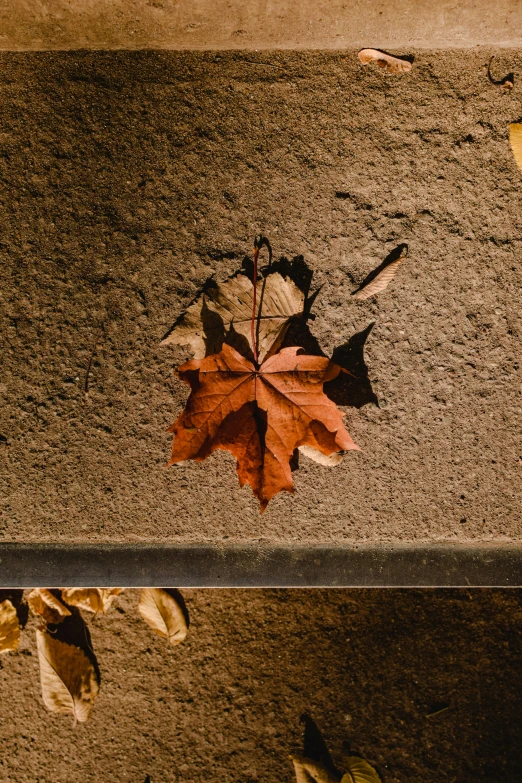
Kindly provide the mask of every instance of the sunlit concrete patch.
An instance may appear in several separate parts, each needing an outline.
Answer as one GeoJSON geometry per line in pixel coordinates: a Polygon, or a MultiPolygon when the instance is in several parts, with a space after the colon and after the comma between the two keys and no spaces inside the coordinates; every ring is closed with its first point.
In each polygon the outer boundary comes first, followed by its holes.
{"type": "Polygon", "coordinates": [[[0,50],[99,49],[137,49],[141,48],[195,50],[228,49],[338,49],[357,47],[405,47],[430,48],[473,47],[479,45],[518,47],[522,42],[522,6],[509,0],[500,0],[495,4],[473,0],[456,3],[451,0],[436,2],[412,0],[376,0],[370,3],[365,0],[318,0],[257,0],[251,3],[240,0],[101,0],[53,0],[43,3],[38,0],[5,0],[0,11],[0,50]]]}

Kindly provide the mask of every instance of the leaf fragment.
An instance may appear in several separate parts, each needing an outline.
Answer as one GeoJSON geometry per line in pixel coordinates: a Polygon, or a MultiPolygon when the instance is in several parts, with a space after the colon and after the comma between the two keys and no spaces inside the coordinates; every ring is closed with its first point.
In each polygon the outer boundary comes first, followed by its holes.
{"type": "Polygon", "coordinates": [[[40,675],[43,701],[48,710],[55,713],[70,713],[76,722],[86,722],[99,691],[98,677],[94,665],[79,647],[59,640],[45,631],[37,631],[37,645],[40,668],[40,675]]]}
{"type": "Polygon", "coordinates": [[[412,62],[406,58],[397,57],[376,49],[366,48],[358,51],[358,57],[363,66],[375,62],[379,68],[384,69],[390,73],[397,74],[408,72],[412,69],[412,62]]]}
{"type": "Polygon", "coordinates": [[[122,588],[68,588],[61,591],[63,600],[69,605],[95,613],[100,612],[106,612],[110,606],[114,597],[118,595],[122,592],[122,588]]]}
{"type": "Polygon", "coordinates": [[[20,626],[16,609],[13,604],[8,598],[0,603],[0,654],[16,650],[18,648],[20,637],[20,626]]]}
{"type": "Polygon", "coordinates": [[[331,467],[339,465],[343,461],[344,452],[340,451],[336,451],[329,455],[325,455],[319,450],[307,445],[298,446],[300,452],[313,461],[327,467],[331,467]]]}
{"type": "Polygon", "coordinates": [[[356,756],[350,756],[344,760],[348,769],[347,773],[342,778],[341,783],[382,783],[380,778],[375,769],[365,760],[356,756]]]}
{"type": "Polygon", "coordinates": [[[406,250],[400,257],[390,262],[387,266],[365,285],[363,285],[352,294],[353,298],[359,301],[365,300],[385,290],[396,274],[407,254],[406,250]]]}
{"type": "Polygon", "coordinates": [[[71,615],[70,611],[50,590],[43,588],[39,588],[31,590],[27,597],[27,602],[31,611],[35,614],[42,616],[46,623],[58,624],[62,622],[66,617],[71,615]]]}
{"type": "Polygon", "coordinates": [[[186,637],[188,630],[184,613],[178,603],[170,593],[163,589],[157,588],[146,588],[141,591],[138,610],[143,619],[157,634],[167,639],[174,646],[183,641],[186,637]]]}
{"type": "Polygon", "coordinates": [[[332,773],[327,767],[320,763],[308,758],[295,755],[292,759],[294,765],[294,769],[296,777],[296,783],[339,783],[339,778],[332,773]]]}
{"type": "Polygon", "coordinates": [[[514,157],[518,167],[522,170],[522,123],[511,123],[509,126],[509,140],[514,157]]]}
{"type": "MultiPolygon", "coordinates": [[[[192,304],[162,341],[162,345],[176,344],[190,346],[197,360],[220,351],[225,340],[230,343],[241,353],[252,352],[251,323],[253,304],[253,283],[246,275],[238,275],[210,288],[192,304]]],[[[272,273],[257,282],[256,311],[256,338],[260,362],[277,351],[281,344],[291,319],[302,314],[304,309],[304,294],[293,281],[277,273],[272,273]]]]}

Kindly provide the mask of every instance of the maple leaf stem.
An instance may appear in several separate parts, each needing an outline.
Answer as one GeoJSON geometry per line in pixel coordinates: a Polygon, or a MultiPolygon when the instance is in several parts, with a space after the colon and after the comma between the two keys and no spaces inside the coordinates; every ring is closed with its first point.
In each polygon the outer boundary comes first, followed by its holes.
{"type": "Polygon", "coordinates": [[[253,350],[254,360],[257,365],[258,362],[258,355],[255,322],[256,316],[257,294],[257,275],[259,251],[259,247],[255,247],[254,252],[253,267],[253,303],[251,325],[251,337],[253,350]]]}

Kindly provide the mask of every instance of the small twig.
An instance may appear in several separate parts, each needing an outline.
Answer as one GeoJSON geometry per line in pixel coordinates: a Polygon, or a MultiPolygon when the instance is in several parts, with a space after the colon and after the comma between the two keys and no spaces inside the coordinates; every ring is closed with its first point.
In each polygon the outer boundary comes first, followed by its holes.
{"type": "Polygon", "coordinates": [[[88,393],[89,385],[89,378],[91,370],[93,360],[98,346],[99,339],[103,332],[103,323],[99,329],[95,339],[94,344],[90,356],[86,371],[85,381],[84,386],[84,391],[86,395],[88,393]]]}
{"type": "Polygon", "coordinates": [[[503,78],[499,80],[492,79],[491,70],[491,64],[493,60],[495,55],[492,55],[489,62],[487,71],[487,75],[490,82],[494,85],[503,87],[507,89],[512,89],[514,86],[514,73],[512,72],[508,74],[503,78]]]}
{"type": "Polygon", "coordinates": [[[255,329],[256,308],[257,300],[257,276],[259,252],[260,248],[256,238],[254,249],[253,274],[253,304],[251,326],[251,337],[253,350],[254,360],[257,365],[258,362],[258,356],[257,343],[255,329]]]}
{"type": "Polygon", "coordinates": [[[449,709],[449,706],[446,706],[434,712],[427,715],[426,714],[426,718],[429,718],[440,714],[445,711],[449,709]]]}
{"type": "Polygon", "coordinates": [[[269,241],[264,235],[257,235],[254,241],[254,272],[253,270],[254,284],[253,307],[252,316],[251,335],[254,357],[257,364],[258,360],[258,354],[259,334],[261,318],[261,313],[263,305],[264,291],[266,283],[266,275],[263,279],[263,284],[261,288],[261,294],[259,304],[259,312],[257,315],[257,328],[255,325],[256,320],[257,298],[257,284],[258,262],[260,250],[266,246],[268,253],[268,269],[270,269],[272,261],[272,249],[269,241]]]}

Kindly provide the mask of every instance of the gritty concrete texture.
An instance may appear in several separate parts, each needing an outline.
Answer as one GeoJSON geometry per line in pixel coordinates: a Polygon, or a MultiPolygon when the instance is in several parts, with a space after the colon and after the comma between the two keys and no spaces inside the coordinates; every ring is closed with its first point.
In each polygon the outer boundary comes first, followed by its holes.
{"type": "Polygon", "coordinates": [[[522,5],[514,0],[498,0],[494,3],[482,0],[364,0],[185,0],[52,0],[44,3],[39,0],[4,0],[0,9],[0,50],[97,49],[141,49],[146,48],[192,50],[231,49],[333,49],[371,47],[466,48],[482,45],[501,47],[520,47],[522,43],[522,5]]]}
{"type": "MultiPolygon", "coordinates": [[[[1,64],[0,150],[3,373],[1,381],[2,539],[17,541],[221,541],[269,539],[275,541],[521,541],[520,500],[520,388],[522,177],[508,148],[508,123],[520,117],[519,85],[509,94],[486,81],[486,53],[418,53],[412,73],[399,78],[360,66],[354,55],[261,53],[79,53],[4,55],[1,64]],[[171,444],[166,428],[184,407],[188,388],[173,376],[173,368],[189,355],[182,348],[159,347],[161,337],[212,274],[220,281],[237,270],[260,230],[271,239],[275,258],[302,255],[314,274],[312,288],[321,287],[310,329],[326,354],[375,323],[364,347],[370,382],[378,403],[346,408],[346,427],[363,452],[348,454],[341,466],[328,469],[302,458],[295,477],[296,493],[277,496],[262,517],[249,488],[239,489],[233,458],[220,451],[203,464],[189,463],[165,470],[171,444]],[[401,242],[409,243],[409,255],[392,286],[377,298],[355,303],[349,293],[401,242]],[[83,391],[89,363],[88,395],[83,391]]],[[[522,57],[510,50],[495,63],[499,73],[520,69],[522,57]]]]}
{"type": "Polygon", "coordinates": [[[378,591],[230,591],[183,591],[191,622],[187,639],[174,649],[153,633],[136,614],[137,594],[124,593],[108,614],[87,618],[93,647],[101,672],[101,690],[88,722],[73,729],[71,717],[47,713],[41,699],[33,620],[23,632],[19,653],[2,655],[0,670],[1,783],[100,783],[204,783],[213,779],[229,783],[296,783],[289,756],[303,751],[301,715],[308,713],[315,721],[339,767],[348,746],[376,766],[384,783],[477,783],[519,783],[521,766],[520,719],[522,613],[519,591],[378,591]]]}

